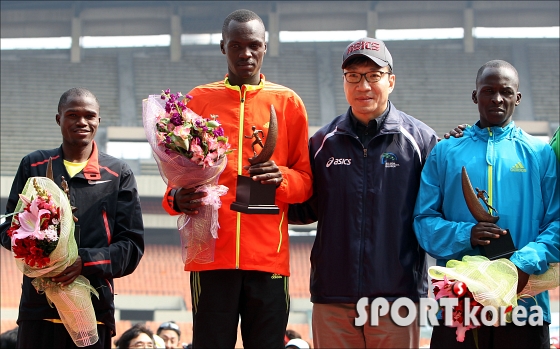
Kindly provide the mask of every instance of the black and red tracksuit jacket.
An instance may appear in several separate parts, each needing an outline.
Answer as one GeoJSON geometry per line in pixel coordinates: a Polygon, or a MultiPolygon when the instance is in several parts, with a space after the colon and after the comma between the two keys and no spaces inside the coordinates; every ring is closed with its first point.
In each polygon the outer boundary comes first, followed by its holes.
{"type": "MultiPolygon", "coordinates": [[[[143,224],[139,196],[135,179],[130,168],[125,162],[98,151],[94,142],[94,149],[86,167],[71,179],[64,166],[62,147],[50,150],[39,150],[31,153],[23,158],[13,182],[6,208],[6,213],[13,213],[18,200],[18,194],[22,192],[28,178],[36,176],[45,176],[49,157],[53,158],[53,167],[54,181],[60,186],[62,175],[67,180],[71,205],[77,207],[75,215],[78,219],[76,224],[75,235],[83,265],[82,273],[99,293],[99,299],[92,294],[92,301],[97,320],[110,328],[115,335],[114,302],[114,290],[113,279],[125,276],[132,273],[140,262],[144,251],[143,224]]],[[[60,319],[56,309],[50,307],[44,294],[39,294],[31,283],[31,279],[23,275],[22,293],[19,309],[18,322],[23,320],[60,319]]],[[[11,249],[11,242],[6,232],[11,223],[11,216],[0,227],[1,244],[7,249],[11,249]]]]}

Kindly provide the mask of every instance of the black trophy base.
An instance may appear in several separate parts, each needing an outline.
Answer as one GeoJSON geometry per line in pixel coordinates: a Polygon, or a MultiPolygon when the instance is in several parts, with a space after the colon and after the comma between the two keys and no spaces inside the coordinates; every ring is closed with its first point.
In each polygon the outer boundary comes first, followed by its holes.
{"type": "Polygon", "coordinates": [[[248,214],[279,214],[279,209],[275,204],[275,200],[276,186],[272,185],[266,185],[253,181],[251,177],[242,176],[238,175],[236,195],[236,201],[230,205],[230,210],[248,214]]]}
{"type": "Polygon", "coordinates": [[[508,234],[500,236],[498,239],[490,239],[491,243],[488,245],[481,246],[481,251],[482,255],[486,257],[490,260],[495,260],[501,258],[509,258],[517,250],[514,245],[510,232],[507,228],[506,230],[508,234]]]}

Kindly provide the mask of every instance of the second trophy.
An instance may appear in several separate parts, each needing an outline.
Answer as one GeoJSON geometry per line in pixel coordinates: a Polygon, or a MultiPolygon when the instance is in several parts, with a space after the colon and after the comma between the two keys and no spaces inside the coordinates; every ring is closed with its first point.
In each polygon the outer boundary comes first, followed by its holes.
{"type": "MultiPolygon", "coordinates": [[[[230,208],[235,211],[250,214],[279,214],[279,208],[275,204],[276,186],[268,184],[262,184],[248,176],[238,175],[237,181],[236,200],[231,204],[230,208]]],[[[255,126],[252,126],[252,134],[244,137],[253,139],[252,148],[254,156],[248,159],[251,165],[267,162],[271,157],[274,151],[276,145],[278,134],[278,127],[276,114],[273,104],[270,107],[270,117],[268,133],[265,138],[264,132],[255,126]],[[257,154],[255,149],[255,145],[263,149],[257,154]]]]}

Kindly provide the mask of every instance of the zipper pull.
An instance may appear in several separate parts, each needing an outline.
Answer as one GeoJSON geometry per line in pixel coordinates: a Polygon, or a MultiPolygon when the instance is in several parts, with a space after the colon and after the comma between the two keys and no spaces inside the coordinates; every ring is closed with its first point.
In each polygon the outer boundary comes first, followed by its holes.
{"type": "Polygon", "coordinates": [[[246,88],[244,84],[242,87],[241,85],[240,94],[240,102],[243,103],[245,102],[245,97],[244,99],[246,90],[246,88]]]}
{"type": "Polygon", "coordinates": [[[367,156],[367,148],[365,148],[363,149],[364,157],[365,159],[367,156]]]}

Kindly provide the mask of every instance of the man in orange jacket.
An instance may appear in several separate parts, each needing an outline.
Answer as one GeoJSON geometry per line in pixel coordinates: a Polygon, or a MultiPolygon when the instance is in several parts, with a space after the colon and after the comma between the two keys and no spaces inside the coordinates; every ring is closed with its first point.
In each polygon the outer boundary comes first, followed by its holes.
{"type": "MultiPolygon", "coordinates": [[[[258,15],[248,10],[236,10],[224,20],[220,49],[227,59],[228,73],[224,80],[196,87],[188,93],[194,98],[187,105],[196,113],[206,118],[217,114],[234,151],[228,156],[227,166],[219,179],[219,183],[228,187],[228,193],[221,198],[222,206],[219,210],[219,237],[216,241],[214,262],[204,264],[193,262],[185,264],[185,270],[191,271],[191,292],[193,304],[193,347],[233,348],[236,342],[238,321],[241,316],[241,331],[244,347],[282,348],[289,309],[288,277],[289,273],[288,204],[302,202],[310,197],[312,188],[308,149],[308,127],[306,110],[300,97],[293,91],[283,86],[268,82],[260,72],[266,48],[264,23],[258,15]],[[229,209],[236,196],[237,175],[248,175],[263,184],[276,186],[276,204],[280,211],[278,215],[243,214],[229,209]],[[278,124],[278,138],[275,150],[270,160],[249,166],[248,159],[253,157],[252,139],[245,139],[244,135],[251,135],[253,126],[265,133],[263,140],[267,140],[271,104],[275,107],[278,124]]],[[[194,188],[168,189],[163,200],[163,207],[172,215],[180,214],[195,215],[202,204],[195,200],[205,197],[206,193],[196,193],[194,188]]]]}

